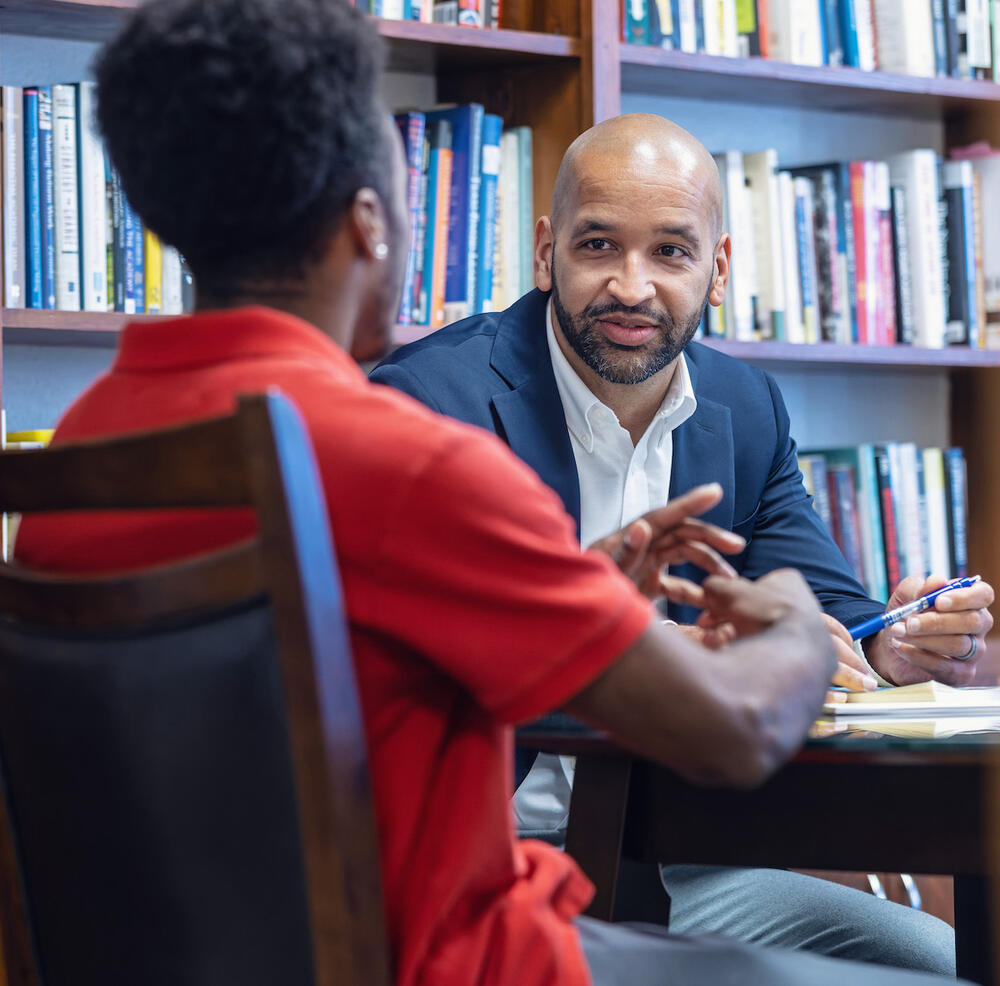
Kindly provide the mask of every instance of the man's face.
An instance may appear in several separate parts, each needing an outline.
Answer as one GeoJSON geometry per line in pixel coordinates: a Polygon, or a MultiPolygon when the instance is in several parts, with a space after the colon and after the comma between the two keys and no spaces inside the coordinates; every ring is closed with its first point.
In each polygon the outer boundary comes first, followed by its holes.
{"type": "Polygon", "coordinates": [[[714,217],[703,188],[662,173],[662,163],[633,162],[627,167],[600,169],[604,175],[582,175],[575,198],[554,232],[550,263],[553,306],[564,337],[580,359],[604,381],[619,384],[639,384],[672,363],[696,331],[713,286],[716,242],[714,217]]]}

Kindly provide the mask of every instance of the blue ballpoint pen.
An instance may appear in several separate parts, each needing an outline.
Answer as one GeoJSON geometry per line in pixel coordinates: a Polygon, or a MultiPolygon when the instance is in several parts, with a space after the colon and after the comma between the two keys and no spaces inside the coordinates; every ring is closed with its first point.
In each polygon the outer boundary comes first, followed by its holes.
{"type": "Polygon", "coordinates": [[[967,588],[980,581],[981,576],[977,575],[955,580],[928,594],[871,619],[849,629],[850,636],[854,640],[862,639],[903,620],[912,614],[924,611],[932,607],[939,596],[954,589],[967,588]]]}

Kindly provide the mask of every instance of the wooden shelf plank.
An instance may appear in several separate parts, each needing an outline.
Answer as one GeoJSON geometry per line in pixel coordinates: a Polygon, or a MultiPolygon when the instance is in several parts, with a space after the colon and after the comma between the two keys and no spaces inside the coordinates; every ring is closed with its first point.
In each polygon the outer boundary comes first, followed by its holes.
{"type": "Polygon", "coordinates": [[[763,105],[798,106],[810,109],[847,110],[881,113],[903,113],[916,116],[937,116],[946,111],[1000,102],[1000,85],[986,81],[923,77],[864,71],[851,67],[801,66],[760,58],[733,58],[664,50],[651,46],[620,44],[623,90],[663,95],[763,105]]]}
{"type": "Polygon", "coordinates": [[[100,333],[114,335],[128,322],[142,320],[165,320],[176,316],[152,315],[128,315],[116,312],[74,312],[47,310],[5,308],[0,315],[0,322],[4,330],[12,329],[19,332],[34,331],[49,333],[58,333],[64,336],[66,344],[74,344],[74,335],[100,333]]]}
{"type": "MultiPolygon", "coordinates": [[[[420,70],[457,69],[465,66],[528,60],[579,58],[582,49],[580,39],[534,32],[507,30],[488,30],[456,26],[376,19],[379,32],[388,42],[391,68],[420,70]]],[[[139,5],[142,0],[0,0],[0,27],[6,33],[95,40],[105,39],[117,28],[125,14],[139,5]]]]}
{"type": "Polygon", "coordinates": [[[893,367],[903,369],[1000,367],[1000,351],[975,349],[959,346],[931,349],[904,345],[890,346],[849,345],[832,343],[798,344],[773,341],[747,342],[715,338],[698,340],[717,351],[743,360],[805,365],[859,365],[893,367]]]}

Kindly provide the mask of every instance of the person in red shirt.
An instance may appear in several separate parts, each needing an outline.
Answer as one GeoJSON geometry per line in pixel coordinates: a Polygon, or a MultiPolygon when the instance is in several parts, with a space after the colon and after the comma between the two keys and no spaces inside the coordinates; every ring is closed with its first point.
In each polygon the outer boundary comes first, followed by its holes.
{"type": "MultiPolygon", "coordinates": [[[[931,983],[932,977],[579,918],[593,890],[571,859],[545,844],[515,841],[509,807],[512,725],[560,707],[610,732],[624,745],[705,783],[757,784],[796,750],[823,699],[836,659],[815,600],[798,573],[777,572],[754,584],[731,577],[715,549],[736,550],[733,536],[690,519],[718,500],[718,488],[699,488],[608,538],[601,551],[581,552],[561,503],[496,438],[439,417],[399,393],[369,384],[354,361],[384,351],[398,303],[409,236],[399,138],[378,102],[380,43],[370,23],[344,0],[152,0],[138,9],[98,59],[99,122],[126,195],[150,228],[184,252],[198,280],[198,312],[192,317],[126,326],[114,363],[72,406],[57,428],[55,442],[131,431],[224,413],[238,394],[277,386],[299,406],[314,444],[336,543],[369,749],[395,981],[401,986],[602,986],[613,983],[931,983]],[[716,573],[700,589],[672,581],[667,587],[726,623],[712,651],[665,627],[610,554],[647,590],[664,563],[694,558],[716,573]]],[[[175,559],[233,542],[247,533],[253,520],[238,511],[228,515],[105,515],[85,524],[72,517],[28,517],[20,529],[15,554],[31,566],[62,571],[113,570],[175,559]]]]}

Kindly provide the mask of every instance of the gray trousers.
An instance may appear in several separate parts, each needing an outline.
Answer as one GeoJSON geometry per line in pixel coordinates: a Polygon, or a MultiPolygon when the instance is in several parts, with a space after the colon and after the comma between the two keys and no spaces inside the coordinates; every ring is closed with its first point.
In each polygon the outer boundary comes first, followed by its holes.
{"type": "Polygon", "coordinates": [[[955,986],[956,980],[925,973],[854,962],[779,948],[768,948],[710,935],[679,936],[658,925],[634,924],[611,924],[584,917],[577,920],[577,928],[595,986],[935,986],[955,986]]]}
{"type": "Polygon", "coordinates": [[[669,932],[680,935],[707,933],[719,934],[747,943],[807,951],[811,953],[955,976],[954,930],[944,922],[917,910],[810,876],[779,870],[686,865],[661,867],[661,878],[671,899],[669,932]]]}

